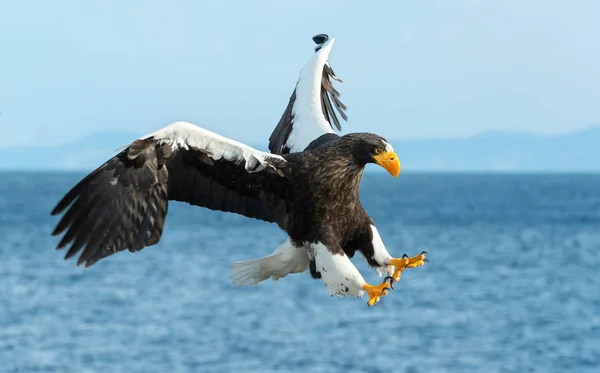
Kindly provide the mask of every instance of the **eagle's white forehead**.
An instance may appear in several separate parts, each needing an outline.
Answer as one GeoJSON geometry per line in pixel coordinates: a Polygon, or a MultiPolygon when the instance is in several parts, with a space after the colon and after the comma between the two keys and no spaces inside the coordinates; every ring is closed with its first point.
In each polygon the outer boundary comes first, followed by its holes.
{"type": "Polygon", "coordinates": [[[388,143],[384,141],[385,147],[385,151],[388,152],[393,152],[394,150],[391,144],[388,143]]]}

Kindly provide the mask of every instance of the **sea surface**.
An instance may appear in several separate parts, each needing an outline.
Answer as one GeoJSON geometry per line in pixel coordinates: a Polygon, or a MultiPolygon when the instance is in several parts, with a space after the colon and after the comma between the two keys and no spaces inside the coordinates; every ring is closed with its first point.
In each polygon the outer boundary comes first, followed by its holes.
{"type": "MultiPolygon", "coordinates": [[[[236,288],[229,280],[229,263],[268,255],[286,236],[273,224],[171,202],[166,228],[160,243],[136,253],[120,252],[87,269],[76,266],[75,259],[63,261],[64,251],[54,251],[58,238],[49,235],[59,218],[48,215],[58,200],[84,173],[0,173],[0,372],[167,372],[428,372],[541,372],[600,372],[600,175],[520,175],[402,174],[395,180],[386,174],[366,173],[361,190],[363,204],[375,221],[389,251],[396,256],[427,251],[430,264],[406,271],[396,289],[383,299],[378,307],[367,308],[366,298],[331,298],[320,280],[312,280],[307,273],[291,275],[276,282],[269,280],[251,288],[236,288]]],[[[381,281],[359,256],[354,261],[369,283],[381,281]]]]}

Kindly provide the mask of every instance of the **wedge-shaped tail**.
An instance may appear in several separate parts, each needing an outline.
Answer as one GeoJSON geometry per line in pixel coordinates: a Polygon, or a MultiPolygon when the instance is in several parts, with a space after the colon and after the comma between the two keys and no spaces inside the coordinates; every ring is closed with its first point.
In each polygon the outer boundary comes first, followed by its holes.
{"type": "Polygon", "coordinates": [[[303,247],[296,247],[290,243],[290,239],[282,244],[271,254],[265,257],[251,260],[232,263],[232,274],[230,278],[235,285],[240,286],[253,286],[269,278],[277,280],[288,275],[288,274],[305,272],[308,268],[309,264],[309,259],[307,250],[303,247]]]}

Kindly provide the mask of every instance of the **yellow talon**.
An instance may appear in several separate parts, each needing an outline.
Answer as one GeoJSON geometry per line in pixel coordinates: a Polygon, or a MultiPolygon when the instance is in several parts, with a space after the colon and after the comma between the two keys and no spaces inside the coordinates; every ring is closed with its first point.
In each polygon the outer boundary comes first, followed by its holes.
{"type": "Polygon", "coordinates": [[[380,298],[388,294],[389,289],[391,285],[386,279],[380,285],[374,286],[367,284],[363,285],[363,290],[365,290],[369,296],[368,303],[367,301],[368,306],[372,306],[379,302],[380,298]]]}
{"type": "Polygon", "coordinates": [[[415,268],[424,265],[424,263],[428,261],[425,257],[426,251],[422,251],[419,255],[410,258],[405,254],[400,258],[394,258],[390,260],[389,264],[395,266],[396,270],[392,276],[394,282],[398,282],[400,280],[401,274],[406,268],[415,268]]]}

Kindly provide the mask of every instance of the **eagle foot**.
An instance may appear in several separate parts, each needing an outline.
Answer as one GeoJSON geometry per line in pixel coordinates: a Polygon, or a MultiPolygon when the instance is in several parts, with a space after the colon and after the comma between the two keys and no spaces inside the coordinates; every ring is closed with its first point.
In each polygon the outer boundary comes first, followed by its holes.
{"type": "Polygon", "coordinates": [[[367,303],[369,307],[376,305],[380,301],[381,297],[387,295],[392,283],[393,279],[388,276],[384,280],[380,285],[373,286],[368,284],[363,285],[363,290],[365,290],[369,296],[369,299],[367,303]],[[390,280],[388,283],[388,279],[390,280]]]}
{"type": "Polygon", "coordinates": [[[390,260],[389,264],[395,266],[396,270],[392,276],[393,281],[390,282],[397,282],[400,280],[401,274],[406,268],[415,268],[424,265],[425,262],[430,262],[425,257],[426,251],[422,251],[419,255],[413,257],[409,257],[406,253],[400,258],[394,258],[390,260]]]}

